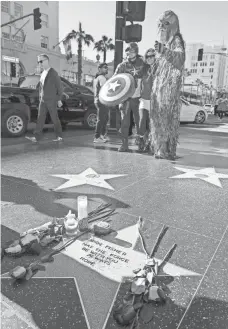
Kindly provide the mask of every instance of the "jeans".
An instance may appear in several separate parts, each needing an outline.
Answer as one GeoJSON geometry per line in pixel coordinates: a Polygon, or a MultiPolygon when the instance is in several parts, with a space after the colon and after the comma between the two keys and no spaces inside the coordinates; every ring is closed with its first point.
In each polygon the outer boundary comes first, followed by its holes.
{"type": "Polygon", "coordinates": [[[109,118],[109,109],[104,105],[99,102],[97,103],[95,103],[95,104],[97,111],[97,120],[95,132],[95,138],[99,138],[102,134],[104,136],[107,132],[107,125],[109,118]]]}
{"type": "Polygon", "coordinates": [[[120,129],[121,137],[127,139],[129,134],[130,121],[131,114],[131,110],[133,113],[134,121],[136,126],[136,130],[137,136],[139,133],[139,98],[131,98],[125,102],[121,104],[120,103],[119,110],[121,116],[120,129]]]}
{"type": "Polygon", "coordinates": [[[41,101],[39,105],[38,116],[35,131],[34,129],[34,134],[37,140],[40,140],[41,138],[46,119],[47,113],[49,112],[52,121],[54,125],[54,129],[55,131],[56,137],[62,137],[62,128],[58,115],[57,105],[56,101],[45,102],[41,101]]]}
{"type": "Polygon", "coordinates": [[[222,119],[224,114],[223,111],[218,111],[218,116],[221,120],[222,119]]]}
{"type": "Polygon", "coordinates": [[[149,130],[149,111],[145,109],[140,108],[139,111],[139,134],[142,138],[144,136],[147,131],[148,134],[149,130]]]}

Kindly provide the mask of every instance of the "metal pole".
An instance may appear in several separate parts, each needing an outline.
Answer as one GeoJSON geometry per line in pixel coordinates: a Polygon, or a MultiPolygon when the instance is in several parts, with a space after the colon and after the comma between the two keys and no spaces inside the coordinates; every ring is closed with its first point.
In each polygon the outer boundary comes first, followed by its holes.
{"type": "Polygon", "coordinates": [[[51,48],[55,49],[55,47],[56,47],[66,39],[66,37],[65,37],[55,45],[51,48]]]}
{"type": "Polygon", "coordinates": [[[34,16],[34,14],[32,13],[27,15],[26,15],[14,20],[8,22],[1,25],[1,27],[3,27],[7,25],[11,24],[15,22],[23,19],[30,16],[34,16]]]}
{"type": "Polygon", "coordinates": [[[114,72],[115,72],[117,65],[122,62],[123,56],[123,45],[122,34],[122,30],[125,25],[125,19],[123,15],[123,1],[116,1],[116,16],[115,35],[115,46],[114,65],[114,72]]]}
{"type": "Polygon", "coordinates": [[[18,30],[13,36],[13,38],[22,30],[25,25],[27,25],[30,20],[28,20],[25,24],[24,23],[20,29],[18,29],[18,30]]]}
{"type": "MultiPolygon", "coordinates": [[[[123,49],[122,30],[124,26],[125,28],[125,18],[123,14],[123,1],[116,1],[116,12],[115,33],[115,44],[114,65],[114,73],[118,64],[122,62],[123,58],[123,49]]],[[[116,129],[116,109],[115,107],[110,110],[110,129],[112,130],[116,129]]]]}

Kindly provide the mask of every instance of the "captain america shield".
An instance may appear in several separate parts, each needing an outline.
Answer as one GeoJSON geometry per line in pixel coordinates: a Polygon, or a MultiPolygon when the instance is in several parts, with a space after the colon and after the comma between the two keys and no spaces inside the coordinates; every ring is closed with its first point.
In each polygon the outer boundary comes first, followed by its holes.
{"type": "Polygon", "coordinates": [[[103,104],[109,107],[112,107],[118,105],[127,100],[127,99],[132,97],[135,91],[135,83],[134,79],[131,74],[124,73],[122,74],[118,74],[109,79],[102,87],[99,94],[99,101],[103,104]]]}

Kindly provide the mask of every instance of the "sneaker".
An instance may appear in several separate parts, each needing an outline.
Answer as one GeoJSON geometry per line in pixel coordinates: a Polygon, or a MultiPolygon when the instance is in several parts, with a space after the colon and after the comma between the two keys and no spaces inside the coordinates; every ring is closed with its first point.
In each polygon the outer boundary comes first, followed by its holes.
{"type": "Polygon", "coordinates": [[[128,152],[131,150],[126,146],[122,145],[118,148],[118,152],[128,152]]]}
{"type": "Polygon", "coordinates": [[[106,141],[106,139],[102,139],[101,137],[97,137],[99,138],[94,138],[94,141],[92,142],[97,143],[105,143],[106,141]]]}
{"type": "Polygon", "coordinates": [[[25,136],[25,138],[33,142],[33,143],[37,143],[39,141],[35,138],[37,137],[33,137],[25,136]]]}
{"type": "Polygon", "coordinates": [[[104,141],[106,142],[108,139],[109,138],[105,135],[100,135],[100,138],[104,141]]]}
{"type": "Polygon", "coordinates": [[[62,137],[58,137],[52,141],[56,142],[60,142],[64,140],[63,139],[62,137]]]}

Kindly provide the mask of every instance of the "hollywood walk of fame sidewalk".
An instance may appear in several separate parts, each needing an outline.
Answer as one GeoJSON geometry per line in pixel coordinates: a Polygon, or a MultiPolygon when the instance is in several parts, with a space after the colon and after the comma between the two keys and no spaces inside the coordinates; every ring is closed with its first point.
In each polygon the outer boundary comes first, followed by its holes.
{"type": "MultiPolygon", "coordinates": [[[[226,328],[228,301],[225,281],[228,273],[227,259],[224,255],[228,245],[227,221],[228,215],[227,203],[228,195],[228,172],[226,152],[226,142],[222,136],[212,140],[212,134],[188,129],[181,136],[178,152],[179,158],[174,162],[154,159],[146,155],[134,153],[120,154],[116,152],[118,141],[114,138],[104,146],[93,146],[91,135],[78,136],[76,147],[74,138],[65,139],[64,145],[43,144],[39,146],[23,145],[3,152],[2,163],[2,242],[18,236],[18,232],[43,224],[55,216],[60,217],[66,215],[69,209],[76,213],[76,196],[84,194],[88,196],[90,210],[94,209],[102,202],[110,203],[119,212],[112,220],[112,225],[117,234],[100,240],[97,254],[103,245],[108,251],[112,248],[129,259],[135,259],[130,268],[138,265],[136,255],[143,253],[140,241],[135,238],[132,230],[140,214],[145,220],[144,234],[149,250],[164,223],[170,227],[167,234],[158,251],[157,258],[161,260],[175,241],[178,246],[168,266],[163,279],[170,290],[170,299],[165,308],[156,310],[152,323],[145,325],[140,324],[140,329],[149,329],[152,324],[157,328],[181,329],[226,328]]],[[[12,288],[11,281],[6,277],[2,279],[2,289],[5,320],[10,329],[16,326],[13,321],[21,321],[20,328],[69,329],[73,327],[81,329],[118,329],[112,318],[112,308],[126,290],[128,285],[110,274],[106,265],[102,266],[104,276],[99,265],[93,266],[84,262],[85,254],[78,258],[80,254],[73,249],[82,250],[81,244],[86,243],[88,249],[91,244],[83,239],[65,253],[55,256],[55,262],[48,265],[45,272],[40,272],[26,284],[12,288]]],[[[22,261],[18,259],[4,259],[2,265],[3,274],[22,261]]],[[[27,256],[23,261],[32,262],[31,256],[27,256]]],[[[119,260],[120,266],[126,259],[119,260]]]]}

